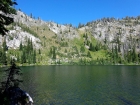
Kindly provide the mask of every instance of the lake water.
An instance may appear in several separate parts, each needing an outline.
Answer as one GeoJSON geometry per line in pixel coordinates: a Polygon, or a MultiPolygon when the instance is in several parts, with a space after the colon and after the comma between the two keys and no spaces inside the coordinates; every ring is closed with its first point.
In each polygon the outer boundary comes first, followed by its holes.
{"type": "Polygon", "coordinates": [[[30,94],[34,101],[34,105],[136,105],[140,104],[140,66],[36,66],[32,67],[21,67],[21,68],[23,72],[23,76],[22,77],[24,81],[22,85],[22,89],[26,90],[30,94]]]}

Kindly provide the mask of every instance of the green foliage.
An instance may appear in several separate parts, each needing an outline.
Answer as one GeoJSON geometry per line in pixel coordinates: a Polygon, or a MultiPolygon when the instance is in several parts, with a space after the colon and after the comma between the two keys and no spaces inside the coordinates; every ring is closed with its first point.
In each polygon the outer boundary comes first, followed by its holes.
{"type": "Polygon", "coordinates": [[[77,46],[73,46],[74,51],[78,54],[78,50],[77,46]]]}
{"type": "Polygon", "coordinates": [[[31,53],[33,50],[33,48],[32,39],[28,39],[27,43],[26,50],[27,53],[31,53]]]}
{"type": "Polygon", "coordinates": [[[79,23],[78,28],[81,28],[85,26],[84,24],[79,23]]]}
{"type": "Polygon", "coordinates": [[[5,51],[0,51],[0,64],[7,65],[7,59],[5,51]]]}
{"type": "Polygon", "coordinates": [[[51,46],[49,53],[48,57],[49,56],[52,56],[53,50],[51,46]]]}
{"type": "Polygon", "coordinates": [[[95,49],[96,51],[100,50],[99,44],[96,44],[95,49]]]}
{"type": "Polygon", "coordinates": [[[85,52],[85,47],[82,45],[80,49],[80,52],[83,53],[85,52]]]}
{"type": "Polygon", "coordinates": [[[0,49],[0,64],[7,65],[7,59],[6,52],[8,49],[6,44],[6,40],[5,39],[2,45],[4,47],[0,49]]]}
{"type": "MultiPolygon", "coordinates": [[[[32,40],[28,39],[27,40],[27,45],[25,46],[26,45],[23,46],[21,42],[19,51],[21,51],[21,59],[19,56],[20,59],[19,60],[21,64],[28,63],[29,64],[33,63],[34,65],[36,62],[36,51],[33,47],[32,40]]],[[[41,54],[41,51],[38,52],[41,54]]]]}
{"type": "Polygon", "coordinates": [[[107,42],[107,40],[105,36],[104,44],[108,43],[107,42]]]}
{"type": "Polygon", "coordinates": [[[3,50],[4,52],[8,50],[6,43],[6,39],[5,38],[3,43],[2,47],[3,45],[3,50]]]}
{"type": "Polygon", "coordinates": [[[87,61],[84,57],[82,60],[82,57],[79,61],[79,64],[82,65],[87,65],[87,61]]]}
{"type": "Polygon", "coordinates": [[[66,48],[65,51],[66,54],[68,52],[66,48]]]}
{"type": "Polygon", "coordinates": [[[89,50],[92,51],[96,51],[95,48],[95,46],[91,43],[90,42],[89,50]]]}
{"type": "Polygon", "coordinates": [[[18,4],[14,1],[10,0],[0,0],[0,11],[4,12],[2,13],[4,14],[0,14],[0,35],[4,35],[2,36],[6,35],[6,31],[7,33],[8,31],[5,26],[9,25],[14,22],[13,18],[6,14],[16,14],[16,10],[12,7],[15,5],[16,5],[18,4]]]}
{"type": "Polygon", "coordinates": [[[35,65],[36,61],[36,50],[34,50],[33,55],[33,62],[35,65]]]}
{"type": "Polygon", "coordinates": [[[56,59],[56,48],[53,46],[50,48],[49,55],[52,59],[56,59]]]}
{"type": "Polygon", "coordinates": [[[88,50],[87,57],[92,58],[92,57],[89,51],[88,50]]]}
{"type": "Polygon", "coordinates": [[[41,50],[39,48],[39,54],[41,54],[41,50]]]}
{"type": "Polygon", "coordinates": [[[56,48],[54,47],[52,47],[52,59],[56,59],[56,48]]]}
{"type": "Polygon", "coordinates": [[[124,60],[129,63],[133,63],[131,62],[136,63],[138,64],[140,62],[139,59],[140,59],[137,53],[136,52],[135,44],[132,49],[127,52],[124,56],[124,60]]]}
{"type": "Polygon", "coordinates": [[[60,43],[61,48],[62,47],[68,47],[68,42],[62,41],[60,43]]]}
{"type": "Polygon", "coordinates": [[[26,54],[25,50],[22,51],[21,60],[21,64],[26,63],[26,54]]]}

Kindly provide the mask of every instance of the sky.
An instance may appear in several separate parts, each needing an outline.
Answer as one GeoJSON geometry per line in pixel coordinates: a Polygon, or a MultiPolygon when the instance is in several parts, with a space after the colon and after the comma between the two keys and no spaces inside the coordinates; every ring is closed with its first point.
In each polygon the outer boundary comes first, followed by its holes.
{"type": "Polygon", "coordinates": [[[79,23],[87,24],[86,23],[91,21],[100,19],[106,17],[113,17],[117,19],[118,18],[123,18],[127,16],[133,16],[135,17],[140,15],[140,0],[17,0],[15,1],[19,4],[16,7],[16,9],[21,9],[25,14],[30,15],[32,12],[32,15],[36,18],[40,17],[42,20],[47,21],[52,21],[61,24],[73,24],[73,26],[78,26],[79,23]]]}

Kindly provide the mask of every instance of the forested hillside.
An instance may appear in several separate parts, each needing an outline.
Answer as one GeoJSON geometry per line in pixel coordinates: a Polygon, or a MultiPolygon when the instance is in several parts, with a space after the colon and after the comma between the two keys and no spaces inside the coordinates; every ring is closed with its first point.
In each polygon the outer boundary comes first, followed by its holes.
{"type": "Polygon", "coordinates": [[[22,65],[47,65],[58,64],[77,65],[75,64],[84,65],[96,65],[125,64],[139,64],[140,60],[140,54],[139,56],[140,50],[139,51],[140,43],[140,17],[128,17],[121,19],[109,18],[105,18],[87,23],[86,25],[80,23],[78,27],[71,26],[73,24],[68,24],[62,25],[52,21],[46,22],[40,19],[39,17],[35,18],[32,14],[29,16],[20,11],[17,11],[17,15],[12,15],[14,18],[14,23],[6,27],[9,31],[6,36],[0,36],[0,65],[8,65],[12,59],[16,60],[17,64],[22,65]]]}

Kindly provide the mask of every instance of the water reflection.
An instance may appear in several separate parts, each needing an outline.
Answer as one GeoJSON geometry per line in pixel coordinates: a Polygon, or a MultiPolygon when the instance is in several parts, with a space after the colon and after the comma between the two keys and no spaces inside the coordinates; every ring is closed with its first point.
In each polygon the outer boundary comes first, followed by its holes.
{"type": "Polygon", "coordinates": [[[23,88],[29,92],[35,101],[35,105],[59,105],[76,104],[81,105],[90,104],[94,105],[95,104],[103,104],[107,105],[122,104],[139,104],[140,102],[139,98],[140,94],[140,85],[139,83],[140,79],[140,75],[139,66],[36,66],[34,67],[22,67],[24,73],[23,78],[24,79],[23,88]]]}

